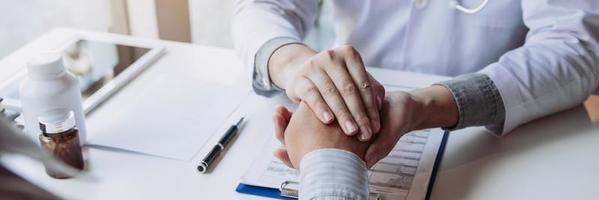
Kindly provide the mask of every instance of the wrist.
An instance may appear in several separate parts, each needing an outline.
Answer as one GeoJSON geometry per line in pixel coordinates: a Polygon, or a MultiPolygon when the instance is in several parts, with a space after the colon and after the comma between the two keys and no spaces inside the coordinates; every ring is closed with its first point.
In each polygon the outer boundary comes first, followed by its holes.
{"type": "Polygon", "coordinates": [[[458,110],[457,105],[450,91],[443,86],[438,85],[434,85],[429,87],[415,90],[410,92],[414,100],[420,105],[421,111],[419,114],[419,119],[411,130],[442,127],[451,127],[456,125],[458,121],[458,110]]]}
{"type": "Polygon", "coordinates": [[[284,89],[287,87],[286,81],[291,79],[291,77],[302,65],[308,59],[317,54],[314,50],[306,46],[307,45],[293,43],[291,44],[285,45],[275,50],[269,59],[268,64],[268,71],[272,82],[277,86],[284,89]]]}
{"type": "Polygon", "coordinates": [[[313,152],[323,150],[336,150],[348,152],[353,154],[361,159],[363,159],[366,152],[368,146],[367,143],[359,141],[356,137],[348,136],[345,135],[341,132],[337,131],[333,131],[330,135],[330,137],[324,138],[319,138],[315,141],[308,143],[303,143],[302,147],[294,148],[288,148],[291,158],[294,153],[297,157],[295,159],[291,159],[294,166],[299,166],[299,165],[305,156],[310,154],[313,152]]]}

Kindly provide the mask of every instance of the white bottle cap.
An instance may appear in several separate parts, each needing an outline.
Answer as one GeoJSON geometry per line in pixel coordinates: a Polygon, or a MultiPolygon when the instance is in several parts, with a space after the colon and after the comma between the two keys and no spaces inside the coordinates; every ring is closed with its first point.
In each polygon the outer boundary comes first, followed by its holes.
{"type": "Polygon", "coordinates": [[[27,66],[29,77],[36,80],[42,80],[53,79],[62,76],[65,72],[65,68],[63,64],[62,55],[60,52],[43,52],[33,57],[28,61],[27,66]]]}
{"type": "Polygon", "coordinates": [[[76,124],[73,111],[65,109],[55,109],[42,113],[38,118],[39,126],[42,133],[50,134],[54,134],[64,132],[74,128],[76,124]]]}

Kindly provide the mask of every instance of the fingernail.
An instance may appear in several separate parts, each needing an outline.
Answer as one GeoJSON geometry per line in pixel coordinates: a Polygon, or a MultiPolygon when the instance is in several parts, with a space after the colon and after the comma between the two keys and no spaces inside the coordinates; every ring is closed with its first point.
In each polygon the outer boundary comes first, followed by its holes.
{"type": "Polygon", "coordinates": [[[380,131],[380,122],[376,122],[374,121],[370,123],[373,124],[374,128],[374,129],[376,132],[380,131]]]}
{"type": "Polygon", "coordinates": [[[357,129],[355,125],[350,121],[346,121],[345,123],[346,129],[348,132],[348,134],[352,134],[355,133],[355,132],[357,129]]]}
{"type": "Polygon", "coordinates": [[[327,113],[326,111],[322,113],[323,119],[327,122],[331,121],[332,120],[332,116],[328,111],[327,113]]]}
{"type": "Polygon", "coordinates": [[[371,138],[369,137],[372,135],[372,131],[368,126],[365,130],[365,132],[361,134],[361,138],[359,138],[363,141],[366,141],[371,138]]]}
{"type": "Polygon", "coordinates": [[[378,109],[381,110],[382,108],[382,100],[380,96],[377,96],[378,105],[378,109]]]}

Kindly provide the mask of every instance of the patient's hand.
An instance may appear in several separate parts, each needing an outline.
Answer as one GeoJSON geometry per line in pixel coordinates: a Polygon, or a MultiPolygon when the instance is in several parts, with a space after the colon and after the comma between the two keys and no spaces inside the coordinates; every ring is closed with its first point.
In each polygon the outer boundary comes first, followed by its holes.
{"type": "Polygon", "coordinates": [[[284,107],[278,107],[273,118],[275,124],[286,123],[286,129],[281,130],[281,126],[275,126],[277,137],[286,147],[276,151],[275,155],[285,163],[291,167],[299,168],[299,165],[303,156],[312,151],[324,148],[333,148],[352,152],[361,158],[363,158],[369,143],[360,141],[354,136],[347,136],[338,125],[338,123],[332,123],[328,125],[323,123],[315,116],[310,108],[305,103],[301,102],[298,109],[293,115],[284,107]]]}

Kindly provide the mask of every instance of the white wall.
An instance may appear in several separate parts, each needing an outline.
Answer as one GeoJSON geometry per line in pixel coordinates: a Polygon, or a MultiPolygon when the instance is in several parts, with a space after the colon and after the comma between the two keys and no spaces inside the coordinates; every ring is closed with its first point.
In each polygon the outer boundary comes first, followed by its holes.
{"type": "Polygon", "coordinates": [[[0,0],[0,58],[1,58],[42,34],[56,27],[71,27],[99,31],[107,31],[110,25],[111,16],[110,7],[110,1],[106,0],[0,0]]]}
{"type": "Polygon", "coordinates": [[[189,6],[191,22],[192,40],[193,43],[215,46],[232,48],[232,41],[230,37],[230,27],[233,10],[234,0],[189,0],[189,6]]]}

